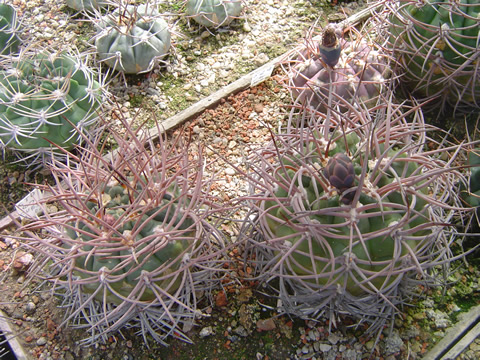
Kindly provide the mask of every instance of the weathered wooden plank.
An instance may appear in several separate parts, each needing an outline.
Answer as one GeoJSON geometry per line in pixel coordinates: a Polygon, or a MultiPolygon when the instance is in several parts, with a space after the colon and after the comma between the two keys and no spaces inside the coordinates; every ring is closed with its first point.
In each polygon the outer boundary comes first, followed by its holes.
{"type": "Polygon", "coordinates": [[[428,360],[439,360],[456,359],[456,356],[452,357],[445,357],[450,355],[450,350],[452,350],[452,354],[458,352],[459,355],[478,335],[480,331],[480,325],[478,324],[480,321],[480,305],[472,308],[469,312],[460,315],[460,321],[451,328],[447,330],[442,340],[421,359],[428,360]]]}

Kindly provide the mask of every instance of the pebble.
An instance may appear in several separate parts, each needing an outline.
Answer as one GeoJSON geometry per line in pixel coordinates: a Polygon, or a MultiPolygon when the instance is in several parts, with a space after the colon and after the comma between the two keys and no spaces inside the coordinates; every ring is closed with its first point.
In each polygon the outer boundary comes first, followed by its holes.
{"type": "Polygon", "coordinates": [[[41,346],[45,345],[47,342],[47,341],[46,337],[41,337],[37,339],[36,344],[36,345],[41,346]]]}
{"type": "Polygon", "coordinates": [[[199,334],[200,337],[203,338],[211,335],[214,334],[213,330],[214,329],[210,326],[202,328],[202,329],[199,334]]]}

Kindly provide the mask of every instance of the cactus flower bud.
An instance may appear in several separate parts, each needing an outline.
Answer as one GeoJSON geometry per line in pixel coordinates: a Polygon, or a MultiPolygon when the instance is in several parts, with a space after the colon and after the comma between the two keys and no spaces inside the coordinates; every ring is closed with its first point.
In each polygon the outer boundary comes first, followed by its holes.
{"type": "MultiPolygon", "coordinates": [[[[324,171],[324,174],[329,181],[331,185],[335,187],[340,193],[342,193],[350,188],[354,186],[354,182],[355,176],[353,164],[352,160],[349,157],[342,153],[338,153],[330,158],[324,171]]],[[[353,200],[354,192],[350,192],[345,195],[342,201],[346,204],[350,204],[353,200]]]]}
{"type": "Polygon", "coordinates": [[[335,33],[335,29],[331,26],[327,26],[324,31],[322,35],[322,40],[318,46],[321,58],[324,63],[329,66],[333,68],[338,62],[341,54],[341,47],[337,37],[335,33]]]}

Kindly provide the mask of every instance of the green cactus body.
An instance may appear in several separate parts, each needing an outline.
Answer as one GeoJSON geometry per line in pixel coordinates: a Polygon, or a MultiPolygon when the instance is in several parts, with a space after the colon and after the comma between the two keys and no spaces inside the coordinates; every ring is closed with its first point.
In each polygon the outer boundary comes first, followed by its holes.
{"type": "Polygon", "coordinates": [[[16,52],[20,43],[20,40],[17,34],[19,29],[19,25],[17,21],[17,14],[15,9],[11,5],[0,3],[0,55],[7,55],[16,52]]]}
{"type": "Polygon", "coordinates": [[[97,24],[98,31],[96,36],[95,43],[99,59],[110,67],[128,74],[135,74],[150,71],[154,66],[156,61],[167,55],[171,44],[171,37],[168,25],[154,8],[144,5],[134,6],[130,5],[122,9],[117,9],[111,14],[104,16],[97,24]]]}
{"type": "Polygon", "coordinates": [[[479,106],[480,96],[480,71],[478,59],[478,40],[480,28],[480,4],[475,0],[446,1],[442,0],[425,0],[421,1],[405,0],[399,0],[396,7],[391,10],[390,25],[388,29],[389,45],[399,59],[405,73],[401,79],[416,96],[425,99],[441,97],[444,102],[456,107],[464,107],[471,109],[472,105],[479,106]]]}
{"type": "MultiPolygon", "coordinates": [[[[128,298],[141,278],[142,272],[149,272],[164,268],[160,276],[156,276],[154,284],[173,295],[180,285],[181,277],[171,274],[180,268],[184,254],[193,250],[196,231],[192,217],[184,217],[182,211],[176,208],[182,205],[174,201],[175,192],[173,184],[158,204],[144,214],[127,213],[126,210],[136,198],[135,193],[143,191],[140,185],[130,194],[126,187],[119,184],[110,184],[105,186],[100,197],[102,204],[92,198],[86,203],[92,215],[88,224],[84,220],[76,222],[66,231],[70,237],[85,244],[79,248],[71,244],[64,244],[64,247],[84,254],[75,257],[75,274],[85,279],[96,277],[102,268],[108,272],[110,280],[109,285],[121,296],[128,298]],[[147,243],[158,240],[157,250],[146,249],[147,243]],[[171,240],[169,235],[165,233],[173,230],[178,234],[171,240]],[[96,218],[102,218],[109,226],[103,226],[96,218]],[[102,247],[101,240],[106,242],[102,247]]],[[[149,286],[137,300],[144,301],[153,301],[157,296],[149,286]]],[[[82,287],[84,292],[93,293],[99,286],[98,282],[86,282],[82,287]]],[[[124,300],[116,294],[109,291],[106,302],[119,304],[124,300]]],[[[104,293],[96,294],[97,300],[103,301],[104,293]]]]}
{"type": "MultiPolygon", "coordinates": [[[[347,293],[359,297],[366,292],[357,284],[361,283],[372,292],[385,289],[398,277],[395,271],[402,268],[404,259],[427,239],[436,236],[433,229],[424,229],[422,225],[430,224],[427,203],[420,197],[401,193],[397,179],[408,179],[421,174],[421,168],[417,163],[405,160],[408,155],[395,147],[383,154],[383,149],[379,148],[384,160],[377,159],[372,151],[367,161],[360,149],[360,138],[354,133],[349,133],[330,145],[327,156],[331,158],[338,154],[357,153],[352,159],[356,177],[355,184],[351,189],[356,191],[364,160],[369,163],[366,179],[375,179],[375,185],[364,185],[355,205],[346,205],[342,198],[345,194],[340,194],[315,170],[307,171],[296,156],[282,156],[282,164],[275,169],[275,178],[279,185],[261,206],[263,224],[269,229],[269,238],[284,239],[283,244],[276,253],[280,258],[294,247],[285,267],[289,275],[301,277],[317,286],[345,286],[347,293]],[[359,270],[351,272],[349,261],[354,261],[359,270]],[[369,279],[370,285],[365,282],[363,276],[369,279]],[[381,194],[381,200],[375,194],[381,194]],[[323,230],[309,230],[319,228],[323,230]]],[[[317,157],[309,156],[311,169],[319,169],[325,161],[320,154],[326,150],[320,147],[317,157]]],[[[426,193],[428,189],[422,188],[419,193],[426,193]]],[[[421,182],[417,182],[416,186],[422,187],[421,182]]],[[[313,150],[318,145],[311,144],[313,150]]]]}
{"type": "Polygon", "coordinates": [[[243,10],[242,0],[187,0],[186,7],[186,15],[190,17],[199,24],[206,27],[217,27],[229,25],[235,18],[240,16],[243,10]]]}
{"type": "Polygon", "coordinates": [[[93,10],[98,9],[104,5],[104,1],[92,0],[66,0],[66,2],[67,6],[73,9],[78,11],[82,11],[86,10],[89,11],[93,10]]]}
{"type": "Polygon", "coordinates": [[[321,40],[316,39],[307,42],[307,46],[300,46],[292,62],[289,62],[286,71],[289,78],[288,85],[293,98],[302,104],[323,112],[328,108],[339,108],[343,111],[348,108],[347,103],[362,103],[368,106],[375,105],[379,95],[385,92],[392,72],[383,57],[373,46],[365,41],[352,41],[338,40],[338,45],[334,44],[332,49],[322,45],[321,40]],[[341,49],[341,53],[336,52],[337,48],[341,49]],[[334,58],[333,63],[328,59],[334,58]]]}
{"type": "Polygon", "coordinates": [[[42,53],[30,56],[25,56],[0,72],[0,141],[3,147],[28,154],[36,154],[46,150],[54,148],[53,143],[67,150],[71,149],[80,142],[81,136],[78,131],[83,132],[93,125],[96,119],[101,99],[101,91],[99,82],[94,79],[94,73],[90,70],[78,59],[64,53],[56,55],[42,53]]]}

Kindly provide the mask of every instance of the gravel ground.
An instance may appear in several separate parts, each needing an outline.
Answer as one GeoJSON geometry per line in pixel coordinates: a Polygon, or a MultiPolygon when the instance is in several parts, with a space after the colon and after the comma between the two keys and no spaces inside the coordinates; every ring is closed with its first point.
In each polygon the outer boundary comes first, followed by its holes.
{"type": "MultiPolygon", "coordinates": [[[[451,289],[444,294],[434,289],[413,308],[405,309],[405,317],[396,321],[394,331],[381,334],[379,341],[364,336],[365,328],[350,328],[351,320],[346,317],[339,328],[329,333],[327,321],[312,322],[280,316],[275,311],[275,305],[256,291],[256,282],[252,280],[233,285],[216,295],[211,318],[200,322],[190,335],[195,342],[194,347],[173,340],[169,349],[155,346],[148,349],[129,332],[96,349],[79,348],[72,339],[82,335],[68,329],[58,329],[62,314],[56,309],[56,299],[48,292],[32,293],[32,284],[27,288],[22,287],[25,278],[24,267],[18,260],[19,244],[9,237],[9,228],[0,237],[0,266],[9,276],[0,286],[5,299],[15,300],[1,307],[21,333],[19,338],[32,357],[38,359],[262,359],[392,359],[419,359],[443,337],[469,299],[479,299],[479,270],[462,266],[456,280],[463,286],[451,289]]],[[[189,23],[165,2],[162,6],[175,33],[174,40],[176,51],[169,57],[166,65],[145,75],[113,79],[108,88],[120,105],[119,110],[128,118],[144,119],[154,113],[160,119],[166,119],[295,46],[302,38],[309,27],[318,17],[340,20],[358,10],[364,3],[358,2],[321,6],[322,1],[246,0],[246,15],[227,29],[212,33],[189,23]]],[[[208,146],[207,155],[213,157],[219,154],[228,161],[219,162],[224,180],[216,191],[227,201],[245,193],[245,185],[232,166],[241,166],[244,153],[250,148],[259,146],[269,139],[269,127],[276,128],[285,118],[287,109],[282,106],[289,96],[275,75],[263,84],[228,97],[217,106],[186,122],[185,127],[192,130],[194,140],[208,146]]],[[[92,25],[66,8],[62,0],[11,0],[22,16],[24,29],[23,39],[39,47],[68,48],[73,44],[83,51],[91,50],[88,40],[95,34],[92,25]]],[[[26,181],[43,181],[43,175],[2,166],[1,171],[4,180],[1,186],[2,200],[7,204],[16,202],[26,190],[19,182],[26,181]]],[[[231,276],[245,276],[241,248],[235,248],[230,255],[235,260],[231,276]]],[[[480,342],[477,338],[460,359],[480,359],[480,342]]],[[[226,226],[224,230],[234,239],[236,234],[235,226],[226,226]]]]}

